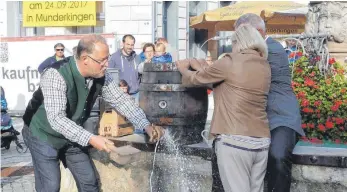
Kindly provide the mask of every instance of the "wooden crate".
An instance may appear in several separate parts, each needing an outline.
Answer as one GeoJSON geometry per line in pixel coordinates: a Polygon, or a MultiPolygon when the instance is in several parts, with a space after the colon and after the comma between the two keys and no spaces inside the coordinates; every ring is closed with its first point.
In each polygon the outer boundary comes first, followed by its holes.
{"type": "Polygon", "coordinates": [[[134,128],[130,121],[129,121],[123,116],[116,111],[111,108],[108,104],[103,101],[102,101],[100,105],[100,112],[101,116],[99,130],[99,135],[109,137],[118,137],[126,135],[133,134],[134,132],[134,128]]]}

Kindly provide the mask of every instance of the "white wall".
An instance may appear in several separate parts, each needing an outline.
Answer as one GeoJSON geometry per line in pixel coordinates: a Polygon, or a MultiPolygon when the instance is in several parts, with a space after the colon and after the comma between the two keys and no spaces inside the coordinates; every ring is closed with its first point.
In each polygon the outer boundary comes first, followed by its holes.
{"type": "Polygon", "coordinates": [[[156,32],[155,37],[162,37],[163,35],[163,2],[158,1],[154,3],[156,3],[155,15],[156,13],[156,32]]]}
{"type": "Polygon", "coordinates": [[[207,10],[211,10],[219,8],[219,1],[208,1],[207,4],[207,10]]]}
{"type": "Polygon", "coordinates": [[[148,0],[126,0],[128,1],[120,0],[115,1],[105,1],[105,33],[117,33],[117,40],[121,42],[121,38],[126,34],[133,34],[136,40],[135,47],[135,51],[139,53],[141,48],[141,44],[147,42],[152,42],[152,31],[153,27],[152,16],[152,1],[148,0]]]}
{"type": "Polygon", "coordinates": [[[0,37],[6,37],[7,35],[7,2],[5,1],[0,1],[0,37]]]}
{"type": "Polygon", "coordinates": [[[187,27],[189,27],[187,21],[188,23],[187,19],[189,20],[188,16],[187,15],[187,2],[185,1],[180,1],[178,5],[178,17],[179,15],[178,22],[178,59],[183,59],[187,58],[189,49],[188,51],[187,47],[188,41],[189,36],[187,27]]]}

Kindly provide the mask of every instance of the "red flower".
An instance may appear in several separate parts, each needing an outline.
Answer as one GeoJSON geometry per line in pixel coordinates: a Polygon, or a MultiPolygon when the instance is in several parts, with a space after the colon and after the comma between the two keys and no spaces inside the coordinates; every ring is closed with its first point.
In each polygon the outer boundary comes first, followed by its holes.
{"type": "Polygon", "coordinates": [[[308,113],[313,113],[313,109],[309,108],[305,108],[304,107],[303,112],[308,113]]]}
{"type": "Polygon", "coordinates": [[[304,54],[301,52],[297,52],[296,55],[300,57],[304,54]]]}
{"type": "Polygon", "coordinates": [[[345,124],[344,123],[344,119],[340,118],[336,118],[335,121],[337,125],[345,124]]]}
{"type": "Polygon", "coordinates": [[[339,106],[344,103],[340,100],[337,100],[335,103],[335,105],[339,106]]]}
{"type": "Polygon", "coordinates": [[[313,143],[317,143],[318,144],[322,143],[322,140],[321,140],[317,138],[311,138],[311,142],[313,143]]]}
{"type": "Polygon", "coordinates": [[[326,125],[325,123],[326,128],[330,129],[334,128],[334,123],[330,121],[326,121],[326,125]]]}
{"type": "Polygon", "coordinates": [[[318,127],[320,131],[325,131],[325,128],[323,124],[319,124],[318,127]]]}
{"type": "Polygon", "coordinates": [[[340,144],[341,142],[341,140],[337,139],[336,138],[335,143],[340,144]]]}
{"type": "Polygon", "coordinates": [[[303,136],[302,139],[304,141],[309,141],[309,139],[308,138],[303,136]]]}
{"type": "Polygon", "coordinates": [[[294,89],[301,84],[298,83],[293,81],[291,83],[292,89],[294,89]]]}
{"type": "Polygon", "coordinates": [[[305,124],[303,124],[301,125],[303,129],[307,128],[307,125],[305,124]]]}
{"type": "Polygon", "coordinates": [[[298,68],[294,71],[297,73],[302,73],[303,71],[303,69],[299,68],[298,68]]]}
{"type": "Polygon", "coordinates": [[[312,77],[314,77],[315,76],[315,72],[313,72],[309,75],[312,77]]]}
{"type": "Polygon", "coordinates": [[[303,99],[302,102],[302,106],[305,107],[309,106],[310,104],[309,100],[305,99],[303,99]]]}
{"type": "Polygon", "coordinates": [[[346,93],[346,88],[342,88],[341,91],[341,93],[346,93]]]}
{"type": "Polygon", "coordinates": [[[320,61],[321,59],[320,55],[319,57],[318,55],[315,59],[316,61],[320,61]]]}
{"type": "Polygon", "coordinates": [[[322,102],[319,100],[314,102],[314,106],[318,107],[319,106],[320,106],[322,102]]]}
{"type": "Polygon", "coordinates": [[[312,123],[310,124],[308,124],[309,129],[310,128],[314,128],[315,125],[312,123]]]}
{"type": "Polygon", "coordinates": [[[330,66],[331,65],[335,63],[336,62],[335,58],[330,58],[329,61],[330,66]]]}
{"type": "Polygon", "coordinates": [[[304,84],[307,86],[313,87],[315,84],[315,83],[312,79],[306,78],[304,84]]]}
{"type": "Polygon", "coordinates": [[[331,109],[334,113],[335,112],[339,109],[339,105],[336,105],[336,104],[332,106],[331,109]]]}
{"type": "Polygon", "coordinates": [[[326,84],[330,85],[331,84],[331,80],[329,79],[327,79],[326,82],[326,84]]]}
{"type": "Polygon", "coordinates": [[[298,93],[298,98],[302,98],[306,97],[306,93],[302,91],[298,93]]]}
{"type": "Polygon", "coordinates": [[[289,58],[293,58],[295,56],[295,52],[291,52],[289,56],[289,58]]]}
{"type": "Polygon", "coordinates": [[[344,73],[344,69],[338,69],[337,72],[337,74],[343,75],[344,73]]]}

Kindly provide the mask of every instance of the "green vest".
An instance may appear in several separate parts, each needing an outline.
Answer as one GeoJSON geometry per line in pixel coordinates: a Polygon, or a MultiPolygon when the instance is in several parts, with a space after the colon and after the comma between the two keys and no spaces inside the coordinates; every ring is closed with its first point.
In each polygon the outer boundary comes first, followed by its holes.
{"type": "MultiPolygon", "coordinates": [[[[93,79],[93,84],[89,89],[85,79],[78,70],[74,59],[70,59],[69,62],[63,64],[57,67],[51,66],[57,69],[64,79],[66,83],[67,87],[67,101],[66,116],[73,121],[78,125],[83,126],[84,123],[89,116],[92,107],[96,99],[100,93],[105,80],[105,78],[93,79]]],[[[50,144],[55,148],[59,149],[63,147],[70,142],[61,134],[52,129],[49,122],[48,123],[46,112],[43,104],[41,104],[35,113],[32,118],[29,126],[31,130],[33,135],[50,144]]]]}

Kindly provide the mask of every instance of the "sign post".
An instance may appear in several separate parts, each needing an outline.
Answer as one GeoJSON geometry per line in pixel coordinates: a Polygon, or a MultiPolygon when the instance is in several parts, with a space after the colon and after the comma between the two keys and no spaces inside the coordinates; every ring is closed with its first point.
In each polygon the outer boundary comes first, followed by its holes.
{"type": "Polygon", "coordinates": [[[53,27],[76,26],[96,26],[96,1],[23,1],[23,27],[53,27]]]}

